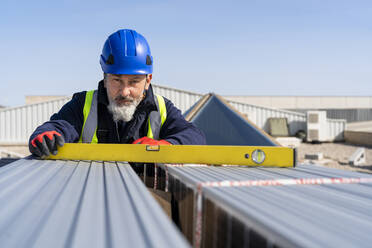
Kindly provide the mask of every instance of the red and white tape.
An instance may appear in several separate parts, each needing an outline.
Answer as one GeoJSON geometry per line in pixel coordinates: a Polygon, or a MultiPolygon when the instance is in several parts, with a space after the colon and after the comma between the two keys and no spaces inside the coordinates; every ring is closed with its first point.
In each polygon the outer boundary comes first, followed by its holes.
{"type": "Polygon", "coordinates": [[[194,247],[199,248],[201,243],[202,235],[202,189],[206,187],[251,187],[274,186],[281,186],[304,185],[313,185],[336,184],[349,184],[368,183],[372,183],[372,178],[302,178],[298,179],[285,179],[263,180],[257,180],[235,181],[230,181],[202,182],[197,185],[196,207],[197,211],[196,216],[196,226],[194,236],[194,247]]]}
{"type": "Polygon", "coordinates": [[[367,183],[372,183],[372,178],[301,178],[299,179],[285,179],[263,180],[257,180],[235,181],[231,181],[225,180],[227,181],[209,182],[203,182],[198,184],[198,187],[239,187],[244,186],[244,187],[267,186],[277,186],[300,185],[311,185],[334,184],[344,184],[367,183]]]}
{"type": "Polygon", "coordinates": [[[165,188],[165,192],[168,192],[169,181],[168,168],[169,167],[206,167],[209,165],[201,164],[196,165],[182,164],[165,164],[165,185],[166,183],[165,188]]]}

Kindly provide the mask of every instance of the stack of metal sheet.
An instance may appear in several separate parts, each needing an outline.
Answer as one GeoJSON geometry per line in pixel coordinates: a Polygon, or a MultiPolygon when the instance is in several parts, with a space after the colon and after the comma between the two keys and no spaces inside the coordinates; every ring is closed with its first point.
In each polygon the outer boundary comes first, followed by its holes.
{"type": "Polygon", "coordinates": [[[127,163],[112,163],[75,161],[47,161],[22,159],[0,168],[0,247],[163,247],[189,247],[187,242],[165,214],[127,163]]]}
{"type": "Polygon", "coordinates": [[[352,172],[311,165],[302,165],[295,168],[258,168],[236,167],[183,167],[168,165],[160,165],[162,172],[158,173],[156,185],[162,187],[171,193],[176,204],[175,208],[179,225],[186,236],[195,246],[208,247],[354,247],[371,247],[372,241],[372,175],[352,172]],[[226,181],[239,182],[265,180],[262,187],[254,187],[230,184],[226,181]],[[329,183],[305,185],[306,180],[294,180],[292,179],[320,178],[329,183]],[[299,184],[288,185],[270,184],[268,180],[279,180],[284,179],[289,182],[295,181],[299,184]],[[357,179],[363,178],[370,183],[358,183],[346,184],[341,182],[349,182],[351,178],[357,179]],[[217,182],[216,187],[207,187],[211,182],[217,182]],[[339,178],[334,180],[330,178],[339,178]]]}

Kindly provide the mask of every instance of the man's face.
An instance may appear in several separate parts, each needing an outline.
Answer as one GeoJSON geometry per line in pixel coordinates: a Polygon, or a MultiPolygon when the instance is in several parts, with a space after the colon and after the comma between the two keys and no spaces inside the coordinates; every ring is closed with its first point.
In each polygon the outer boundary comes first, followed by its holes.
{"type": "Polygon", "coordinates": [[[104,84],[106,88],[109,99],[114,100],[117,106],[129,105],[135,101],[142,101],[144,91],[148,89],[150,82],[152,78],[152,74],[146,75],[124,75],[106,74],[106,76],[104,84]]]}
{"type": "Polygon", "coordinates": [[[144,91],[148,89],[152,78],[152,74],[146,75],[122,75],[106,74],[104,81],[105,88],[106,88],[109,101],[108,109],[113,115],[114,121],[120,121],[120,120],[128,122],[132,119],[138,105],[144,97],[144,91]]]}

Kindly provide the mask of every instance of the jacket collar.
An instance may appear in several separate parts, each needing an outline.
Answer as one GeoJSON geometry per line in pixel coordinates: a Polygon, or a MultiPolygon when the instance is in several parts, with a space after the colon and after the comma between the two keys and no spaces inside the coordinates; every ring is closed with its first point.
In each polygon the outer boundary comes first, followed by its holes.
{"type": "MultiPolygon", "coordinates": [[[[136,112],[141,111],[149,112],[158,110],[157,109],[156,104],[154,100],[154,95],[151,83],[149,87],[150,88],[146,91],[146,95],[145,97],[140,103],[137,107],[137,108],[136,112]]],[[[99,83],[98,88],[98,103],[101,103],[105,105],[109,105],[109,102],[106,89],[104,86],[104,83],[102,79],[99,83]]]]}

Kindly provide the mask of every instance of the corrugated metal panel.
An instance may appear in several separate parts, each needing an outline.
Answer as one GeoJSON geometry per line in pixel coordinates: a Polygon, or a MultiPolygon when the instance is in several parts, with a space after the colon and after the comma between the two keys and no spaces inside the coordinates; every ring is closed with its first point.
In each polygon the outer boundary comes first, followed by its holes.
{"type": "Polygon", "coordinates": [[[35,104],[12,108],[8,108],[0,111],[0,144],[24,144],[28,142],[29,137],[36,127],[45,122],[49,120],[52,114],[58,112],[59,110],[70,98],[66,98],[35,104]]]}
{"type": "MultiPolygon", "coordinates": [[[[372,184],[333,184],[331,185],[301,185],[257,187],[206,187],[201,190],[203,195],[201,221],[201,247],[232,247],[236,246],[247,247],[255,246],[260,247],[369,247],[372,241],[372,184]]],[[[256,180],[307,178],[372,178],[372,175],[339,170],[318,166],[302,165],[295,168],[255,168],[233,167],[176,167],[163,165],[162,168],[166,170],[168,175],[168,188],[178,202],[181,223],[194,218],[193,227],[197,226],[195,222],[199,216],[198,212],[186,213],[182,206],[194,205],[197,210],[196,193],[202,182],[212,182],[256,180]],[[195,197],[190,196],[190,189],[195,197]]],[[[194,227],[194,240],[198,233],[194,227]]]]}
{"type": "Polygon", "coordinates": [[[327,123],[329,136],[330,136],[332,141],[340,141],[344,140],[344,136],[343,134],[346,128],[346,120],[339,120],[331,119],[327,119],[327,123]]]}
{"type": "Polygon", "coordinates": [[[269,133],[269,127],[268,118],[277,117],[283,117],[287,118],[289,126],[289,131],[291,135],[295,135],[297,131],[302,130],[306,130],[306,115],[301,113],[286,111],[285,110],[273,109],[247,104],[230,101],[228,102],[233,106],[239,111],[247,115],[249,119],[253,122],[259,127],[269,133]]]}
{"type": "Polygon", "coordinates": [[[182,236],[152,197],[138,177],[127,163],[111,163],[74,161],[47,161],[22,159],[1,168],[0,173],[0,205],[0,247],[7,247],[168,247],[189,247],[182,236]]]}
{"type": "Polygon", "coordinates": [[[271,108],[290,109],[302,109],[315,108],[320,109],[324,108],[333,109],[345,109],[368,108],[372,108],[372,96],[226,96],[225,98],[232,100],[250,104],[263,106],[271,108]]]}
{"type": "MultiPolygon", "coordinates": [[[[59,111],[62,106],[72,98],[67,97],[62,99],[54,100],[36,104],[32,104],[19,107],[4,109],[0,110],[0,144],[27,144],[29,137],[36,127],[50,119],[51,115],[59,111]]],[[[153,85],[154,91],[158,94],[162,95],[174,102],[175,105],[183,112],[190,108],[193,104],[199,100],[202,95],[195,93],[185,91],[156,85],[153,85]]]]}
{"type": "Polygon", "coordinates": [[[305,113],[309,110],[315,110],[326,111],[327,113],[327,118],[334,119],[343,119],[347,120],[348,124],[350,122],[356,122],[372,120],[372,109],[326,109],[322,108],[324,109],[291,109],[291,111],[295,111],[303,113],[305,113]]]}
{"type": "MultiPolygon", "coordinates": [[[[272,109],[259,106],[231,101],[227,101],[234,107],[243,114],[244,114],[254,123],[259,127],[267,132],[269,131],[268,123],[267,122],[267,118],[274,117],[287,117],[289,124],[290,133],[294,135],[298,130],[306,130],[306,118],[305,114],[276,109],[272,109]]],[[[169,99],[183,112],[184,112],[194,105],[203,95],[201,94],[189,92],[185,91],[162,86],[156,85],[152,85],[155,93],[162,95],[169,99]]]]}
{"type": "MultiPolygon", "coordinates": [[[[344,136],[343,134],[345,130],[347,121],[346,119],[332,119],[329,115],[329,111],[330,110],[322,109],[318,111],[326,111],[327,113],[327,127],[330,141],[340,141],[344,140],[344,136]]],[[[308,110],[295,110],[301,112],[302,112],[306,114],[308,110]]],[[[344,115],[340,115],[338,116],[342,116],[344,115]]],[[[306,128],[306,124],[305,122],[305,126],[306,128]]],[[[306,129],[307,128],[303,129],[306,130],[306,129]]]]}
{"type": "Polygon", "coordinates": [[[202,94],[194,93],[177,89],[156,85],[152,84],[154,92],[167,98],[173,102],[176,107],[180,109],[183,114],[186,110],[187,110],[194,104],[203,96],[202,94]]]}
{"type": "MultiPolygon", "coordinates": [[[[26,144],[30,135],[38,125],[48,120],[52,114],[59,111],[59,109],[71,98],[67,98],[14,108],[0,110],[0,144],[26,144]]],[[[256,125],[267,132],[269,131],[269,125],[267,119],[271,117],[286,117],[289,124],[289,131],[291,135],[295,135],[298,130],[306,130],[306,118],[305,114],[276,109],[272,109],[248,104],[231,101],[229,101],[230,104],[243,114],[244,114],[256,125]]],[[[153,85],[155,93],[162,95],[171,100],[183,113],[187,110],[199,100],[202,96],[202,94],[195,93],[171,88],[157,85],[153,85]]],[[[340,123],[330,122],[330,128],[336,130],[340,123]]],[[[338,133],[335,137],[339,137],[338,133]]]]}
{"type": "Polygon", "coordinates": [[[372,109],[325,109],[326,112],[327,110],[327,116],[328,118],[337,119],[346,119],[348,123],[349,122],[356,122],[372,120],[372,109]]]}

